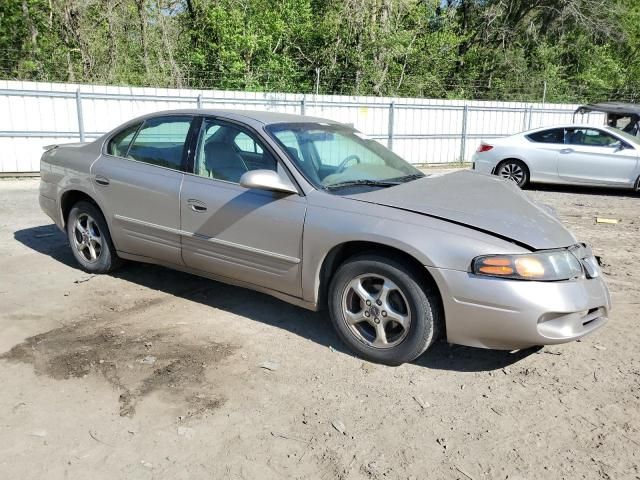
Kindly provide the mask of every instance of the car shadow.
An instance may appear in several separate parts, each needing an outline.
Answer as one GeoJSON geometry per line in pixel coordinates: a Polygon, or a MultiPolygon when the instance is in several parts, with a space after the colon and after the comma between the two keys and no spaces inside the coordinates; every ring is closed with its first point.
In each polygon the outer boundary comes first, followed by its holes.
{"type": "MultiPolygon", "coordinates": [[[[195,302],[283,329],[331,349],[350,355],[354,355],[340,340],[334,330],[326,312],[312,312],[277,299],[268,295],[150,264],[128,262],[125,266],[111,273],[113,277],[195,302]]],[[[464,372],[475,372],[496,370],[512,364],[534,353],[536,349],[523,350],[513,353],[451,345],[440,339],[425,353],[413,363],[424,368],[464,372]]],[[[80,270],[70,249],[66,236],[54,224],[18,230],[14,234],[15,240],[37,252],[48,256],[72,268],[80,270]]]]}
{"type": "Polygon", "coordinates": [[[640,194],[633,190],[629,189],[602,187],[597,187],[577,185],[547,184],[534,183],[525,187],[525,191],[531,192],[536,191],[547,192],[570,193],[586,195],[595,195],[621,197],[640,198],[640,194]]]}

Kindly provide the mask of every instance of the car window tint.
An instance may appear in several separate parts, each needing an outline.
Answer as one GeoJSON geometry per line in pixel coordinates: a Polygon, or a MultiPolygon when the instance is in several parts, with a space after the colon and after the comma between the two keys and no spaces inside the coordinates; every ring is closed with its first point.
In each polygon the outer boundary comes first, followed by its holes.
{"type": "Polygon", "coordinates": [[[530,140],[539,143],[555,143],[562,144],[564,135],[564,129],[550,129],[532,133],[527,136],[530,140]]]}
{"type": "Polygon", "coordinates": [[[258,153],[262,153],[262,149],[250,136],[243,132],[240,132],[235,138],[234,142],[236,146],[240,150],[244,152],[258,153]]]}
{"type": "Polygon", "coordinates": [[[567,144],[575,145],[594,146],[599,146],[608,147],[620,141],[618,139],[607,133],[597,129],[579,128],[574,129],[567,129],[565,140],[567,144]]]}
{"type": "Polygon", "coordinates": [[[123,130],[112,137],[108,144],[107,149],[107,153],[111,155],[125,157],[129,146],[129,145],[140,125],[140,123],[134,125],[123,130]]]}
{"type": "Polygon", "coordinates": [[[356,164],[384,166],[385,162],[382,157],[376,154],[373,150],[355,142],[351,137],[338,132],[322,135],[314,135],[315,132],[310,132],[309,139],[313,144],[318,154],[321,165],[337,167],[345,161],[352,165],[356,164]]]}
{"type": "Polygon", "coordinates": [[[185,116],[155,118],[145,121],[139,132],[136,136],[129,150],[127,157],[142,162],[178,170],[182,169],[182,159],[186,140],[192,118],[185,116]]]}
{"type": "Polygon", "coordinates": [[[248,171],[262,169],[278,171],[278,164],[274,157],[267,151],[263,147],[254,135],[235,126],[213,119],[205,119],[200,130],[195,166],[195,173],[200,176],[239,183],[241,176],[248,171]]]}
{"type": "Polygon", "coordinates": [[[293,158],[293,160],[300,164],[304,164],[305,160],[306,160],[299,143],[297,137],[293,131],[289,130],[281,130],[273,132],[277,138],[287,150],[289,156],[293,158]]]}

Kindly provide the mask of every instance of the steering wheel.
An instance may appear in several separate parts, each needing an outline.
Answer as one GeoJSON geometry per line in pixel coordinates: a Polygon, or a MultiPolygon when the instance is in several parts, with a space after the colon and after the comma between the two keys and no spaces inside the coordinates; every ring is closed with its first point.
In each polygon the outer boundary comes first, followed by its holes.
{"type": "Polygon", "coordinates": [[[359,165],[361,162],[360,157],[356,154],[351,154],[344,159],[338,167],[336,171],[336,173],[341,173],[346,170],[348,162],[355,160],[359,165]]]}

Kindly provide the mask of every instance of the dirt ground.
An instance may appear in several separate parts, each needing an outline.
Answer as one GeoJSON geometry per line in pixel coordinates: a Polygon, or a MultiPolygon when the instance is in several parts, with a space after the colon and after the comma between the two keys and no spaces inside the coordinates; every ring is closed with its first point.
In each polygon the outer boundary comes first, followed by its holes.
{"type": "Polygon", "coordinates": [[[515,353],[481,350],[439,343],[416,362],[395,368],[368,363],[352,356],[339,342],[325,313],[311,313],[264,295],[153,266],[130,264],[110,276],[90,276],[77,268],[65,239],[37,205],[37,179],[0,181],[0,479],[116,478],[229,479],[313,478],[324,479],[640,479],[640,341],[638,309],[640,302],[640,196],[626,193],[559,188],[529,189],[531,197],[554,207],[581,240],[591,243],[602,258],[614,301],[612,317],[606,327],[580,342],[515,353]],[[618,224],[596,224],[595,217],[618,218],[618,224]]]}

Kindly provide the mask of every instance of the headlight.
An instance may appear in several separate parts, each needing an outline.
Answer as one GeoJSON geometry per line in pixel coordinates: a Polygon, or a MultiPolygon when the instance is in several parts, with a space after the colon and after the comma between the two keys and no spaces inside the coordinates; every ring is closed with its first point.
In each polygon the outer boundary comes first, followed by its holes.
{"type": "Polygon", "coordinates": [[[553,281],[566,280],[582,276],[584,272],[579,261],[573,254],[566,250],[552,251],[518,255],[491,255],[476,257],[472,262],[472,272],[477,275],[523,280],[553,281]]]}

